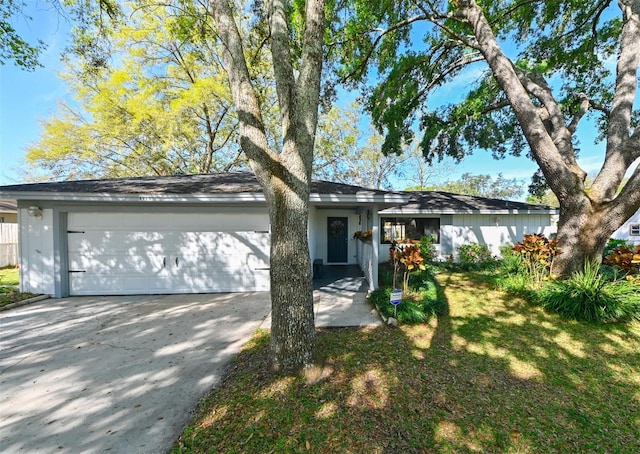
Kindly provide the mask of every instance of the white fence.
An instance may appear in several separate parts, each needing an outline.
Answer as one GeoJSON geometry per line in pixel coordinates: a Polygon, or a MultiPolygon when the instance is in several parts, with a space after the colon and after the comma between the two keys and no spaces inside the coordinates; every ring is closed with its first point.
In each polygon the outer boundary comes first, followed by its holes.
{"type": "Polygon", "coordinates": [[[3,267],[11,265],[16,265],[18,262],[18,224],[12,223],[0,223],[0,267],[3,267]]]}

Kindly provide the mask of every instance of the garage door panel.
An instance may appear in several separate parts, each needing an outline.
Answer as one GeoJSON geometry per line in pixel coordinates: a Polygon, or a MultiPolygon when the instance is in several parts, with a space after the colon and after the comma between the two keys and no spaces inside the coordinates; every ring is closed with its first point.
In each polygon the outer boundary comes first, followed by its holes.
{"type": "Polygon", "coordinates": [[[194,214],[180,213],[170,215],[171,222],[167,229],[172,231],[191,232],[235,232],[239,229],[238,219],[242,218],[242,230],[250,231],[269,230],[269,225],[268,218],[264,213],[258,212],[255,213],[247,212],[240,215],[232,213],[221,213],[214,215],[202,213],[194,214]]]}
{"type": "Polygon", "coordinates": [[[186,259],[193,258],[198,261],[212,258],[217,261],[226,256],[229,262],[246,259],[245,263],[250,266],[264,266],[269,260],[270,237],[268,233],[254,232],[236,232],[232,233],[222,232],[202,232],[197,234],[193,232],[179,234],[179,238],[174,241],[177,246],[176,256],[186,259]]]}
{"type": "Polygon", "coordinates": [[[68,236],[68,245],[70,251],[79,251],[85,253],[90,253],[94,251],[115,251],[122,252],[139,253],[143,251],[153,251],[162,252],[165,239],[166,233],[156,232],[122,231],[85,231],[82,233],[70,233],[68,236]]]}
{"type": "MultiPolygon", "coordinates": [[[[137,294],[158,293],[171,293],[166,291],[150,291],[151,283],[159,279],[142,275],[136,276],[124,274],[122,275],[114,274],[108,275],[100,274],[74,273],[73,277],[70,281],[70,293],[73,295],[95,295],[98,288],[101,289],[100,294],[105,295],[137,294]]],[[[169,281],[165,277],[164,281],[169,281]]]]}
{"type": "Polygon", "coordinates": [[[89,273],[142,273],[146,274],[160,271],[164,268],[163,263],[163,256],[125,255],[113,253],[111,254],[100,254],[96,253],[86,254],[70,251],[69,256],[69,270],[80,270],[89,273]]]}
{"type": "Polygon", "coordinates": [[[149,282],[150,288],[150,293],[198,293],[221,292],[230,292],[245,291],[249,288],[253,291],[268,291],[269,287],[269,275],[268,270],[256,272],[253,276],[249,277],[245,274],[237,274],[230,272],[225,275],[224,273],[219,273],[214,276],[205,274],[191,274],[180,276],[175,276],[169,280],[154,279],[149,282]]]}
{"type": "Polygon", "coordinates": [[[102,294],[163,293],[249,291],[264,291],[269,289],[269,271],[270,235],[268,231],[268,216],[264,214],[239,215],[181,214],[169,217],[165,214],[151,213],[68,213],[68,258],[70,274],[69,285],[71,294],[79,295],[102,294]],[[245,230],[249,224],[262,230],[245,230]]]}
{"type": "Polygon", "coordinates": [[[255,208],[238,211],[214,213],[120,213],[116,215],[112,213],[69,213],[68,220],[68,226],[74,230],[93,229],[98,226],[104,230],[123,230],[154,231],[158,232],[167,231],[219,231],[232,232],[237,231],[240,225],[244,231],[260,231],[269,230],[269,222],[268,217],[262,209],[255,208]],[[241,224],[237,223],[240,218],[242,220],[241,224]]]}

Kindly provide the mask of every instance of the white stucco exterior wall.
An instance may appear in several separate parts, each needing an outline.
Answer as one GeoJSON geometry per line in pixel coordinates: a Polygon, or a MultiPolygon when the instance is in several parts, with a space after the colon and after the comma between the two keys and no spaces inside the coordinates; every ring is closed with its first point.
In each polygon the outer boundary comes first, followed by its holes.
{"type": "Polygon", "coordinates": [[[310,260],[313,264],[313,260],[318,257],[316,252],[318,247],[317,242],[318,234],[317,215],[318,211],[315,206],[309,206],[308,231],[308,238],[309,246],[310,260]]]}
{"type": "Polygon", "coordinates": [[[53,209],[43,209],[41,217],[29,216],[27,208],[19,208],[20,227],[20,241],[20,291],[25,292],[53,295],[55,294],[54,271],[54,248],[53,209]]]}
{"type": "Polygon", "coordinates": [[[630,230],[631,225],[640,225],[640,210],[639,210],[628,219],[611,237],[617,239],[625,240],[636,245],[640,245],[640,235],[632,235],[631,228],[630,230]]]}
{"type": "MultiPolygon", "coordinates": [[[[556,233],[557,227],[551,214],[453,214],[451,224],[440,223],[440,244],[435,246],[441,260],[452,256],[457,260],[457,248],[465,244],[471,243],[486,244],[490,249],[493,255],[500,255],[499,247],[506,245],[513,245],[523,239],[525,234],[541,233],[548,237],[556,233]]],[[[389,244],[381,244],[379,262],[381,263],[389,260],[389,244]]],[[[417,214],[405,217],[419,217],[417,214]]]]}
{"type": "Polygon", "coordinates": [[[551,215],[537,215],[533,214],[523,215],[506,214],[504,215],[453,215],[453,224],[448,226],[441,226],[441,235],[450,239],[450,244],[442,244],[441,254],[444,258],[453,255],[457,260],[457,248],[465,244],[471,243],[486,244],[494,255],[500,255],[500,246],[513,245],[524,239],[524,234],[530,234],[541,233],[548,237],[556,232],[556,226],[552,224],[551,215]]]}

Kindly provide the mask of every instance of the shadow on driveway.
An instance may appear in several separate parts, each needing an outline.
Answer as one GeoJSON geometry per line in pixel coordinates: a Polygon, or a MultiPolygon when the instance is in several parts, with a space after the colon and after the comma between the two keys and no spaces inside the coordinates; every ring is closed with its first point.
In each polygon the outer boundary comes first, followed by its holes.
{"type": "Polygon", "coordinates": [[[0,445],[3,452],[70,452],[156,453],[166,451],[189,421],[198,401],[220,380],[228,363],[266,318],[270,310],[269,294],[265,292],[206,295],[172,295],[116,297],[79,297],[56,300],[47,300],[0,314],[0,445]]]}

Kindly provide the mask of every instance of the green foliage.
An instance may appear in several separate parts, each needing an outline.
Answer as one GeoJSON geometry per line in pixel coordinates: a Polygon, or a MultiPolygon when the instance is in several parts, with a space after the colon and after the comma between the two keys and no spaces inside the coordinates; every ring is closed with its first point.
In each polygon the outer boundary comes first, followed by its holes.
{"type": "Polygon", "coordinates": [[[607,243],[603,251],[603,258],[609,255],[615,249],[620,246],[624,246],[629,247],[633,245],[626,240],[620,239],[610,238],[607,243]]]}
{"type": "Polygon", "coordinates": [[[498,272],[496,275],[497,287],[509,293],[527,298],[528,300],[532,295],[537,287],[532,282],[532,278],[528,266],[525,262],[524,257],[514,251],[512,246],[502,246],[500,249],[501,259],[498,263],[498,272]]]}
{"type": "Polygon", "coordinates": [[[539,204],[554,207],[559,207],[559,202],[557,198],[553,192],[549,188],[545,181],[543,181],[543,186],[540,188],[532,187],[532,185],[529,186],[529,191],[528,191],[530,195],[526,197],[526,203],[539,204]]]}
{"type": "Polygon", "coordinates": [[[503,270],[508,273],[519,273],[523,272],[527,269],[522,256],[513,250],[513,246],[506,245],[500,247],[500,254],[501,258],[500,265],[503,270]]]}
{"type": "Polygon", "coordinates": [[[41,65],[38,60],[40,54],[46,47],[45,43],[40,40],[34,45],[24,40],[13,27],[12,22],[17,19],[32,20],[23,13],[27,4],[20,0],[3,0],[0,4],[0,65],[4,65],[8,61],[12,61],[18,66],[30,71],[32,71],[41,65]]]}
{"type": "Polygon", "coordinates": [[[513,248],[513,252],[522,258],[522,264],[528,275],[531,283],[534,287],[538,288],[549,276],[554,257],[559,253],[559,251],[556,240],[551,240],[547,238],[542,234],[523,234],[523,241],[516,244],[513,248]]]}
{"type": "Polygon", "coordinates": [[[347,107],[334,106],[327,113],[320,115],[314,150],[313,177],[318,179],[343,183],[378,189],[391,187],[391,178],[399,176],[399,167],[406,159],[396,155],[385,156],[379,148],[384,138],[372,130],[361,127],[361,106],[355,103],[347,107]]]}
{"type": "Polygon", "coordinates": [[[15,267],[0,268],[0,307],[27,299],[37,295],[30,293],[22,293],[18,291],[16,287],[19,285],[19,270],[15,267]]]}
{"type": "MultiPolygon", "coordinates": [[[[503,94],[490,74],[479,75],[477,84],[467,92],[452,96],[451,104],[431,109],[426,109],[428,97],[445,84],[469,74],[469,68],[480,60],[469,26],[448,10],[457,6],[448,2],[417,3],[401,1],[355,2],[343,31],[345,37],[339,40],[347,43],[342,54],[341,77],[351,80],[367,81],[368,61],[372,59],[381,82],[368,93],[369,105],[376,127],[387,132],[383,149],[384,153],[398,153],[404,144],[414,139],[413,125],[419,123],[424,135],[420,143],[425,155],[430,160],[448,155],[460,159],[476,148],[490,149],[497,158],[509,153],[518,155],[526,149],[527,144],[503,94]],[[380,33],[386,29],[394,32],[380,33]]],[[[608,57],[615,56],[621,24],[619,17],[601,14],[608,4],[599,0],[567,1],[554,0],[542,2],[488,1],[479,3],[499,41],[518,43],[510,56],[515,64],[524,71],[544,77],[554,76],[562,81],[557,97],[569,116],[577,109],[577,95],[583,91],[592,99],[603,102],[610,98],[611,88],[605,80],[609,72],[605,64],[608,57]]]]}
{"type": "Polygon", "coordinates": [[[549,311],[555,312],[566,318],[592,322],[611,322],[626,321],[632,319],[640,319],[640,285],[625,280],[609,281],[599,272],[600,268],[598,264],[587,262],[583,271],[573,273],[569,279],[552,281],[542,287],[536,296],[537,302],[544,308],[549,311]]]}
{"type": "Polygon", "coordinates": [[[494,181],[491,175],[474,175],[469,173],[465,173],[456,181],[448,181],[443,183],[430,186],[428,190],[436,190],[468,195],[493,198],[518,198],[524,191],[523,183],[515,179],[505,179],[500,173],[494,181]]]}
{"type": "Polygon", "coordinates": [[[434,233],[430,235],[421,237],[417,246],[418,246],[421,255],[424,259],[425,262],[433,262],[437,256],[437,252],[434,244],[436,237],[434,233]]]}
{"type": "Polygon", "coordinates": [[[481,266],[494,263],[495,261],[487,245],[475,243],[469,243],[457,247],[459,260],[463,265],[470,266],[481,266]]]}
{"type": "MultiPolygon", "coordinates": [[[[27,164],[42,176],[52,179],[205,173],[227,170],[244,166],[236,136],[237,120],[231,107],[231,96],[220,60],[219,51],[213,33],[212,19],[204,7],[186,3],[159,5],[151,0],[137,0],[133,3],[113,2],[110,15],[104,15],[97,4],[75,3],[72,12],[78,16],[78,26],[73,30],[73,46],[65,55],[66,68],[62,76],[70,87],[75,103],[61,103],[57,114],[44,122],[40,139],[29,147],[26,157],[27,164]]],[[[253,69],[258,73],[269,67],[261,61],[262,54],[256,54],[253,69]]]]}
{"type": "Polygon", "coordinates": [[[445,304],[439,296],[437,286],[434,275],[426,270],[413,273],[410,280],[410,291],[403,295],[401,303],[395,308],[390,302],[390,297],[393,287],[380,287],[370,294],[370,300],[379,310],[384,317],[395,317],[399,322],[408,324],[415,323],[423,323],[443,313],[445,304]]]}
{"type": "Polygon", "coordinates": [[[19,269],[14,266],[0,269],[0,286],[15,286],[19,285],[19,269]]]}

